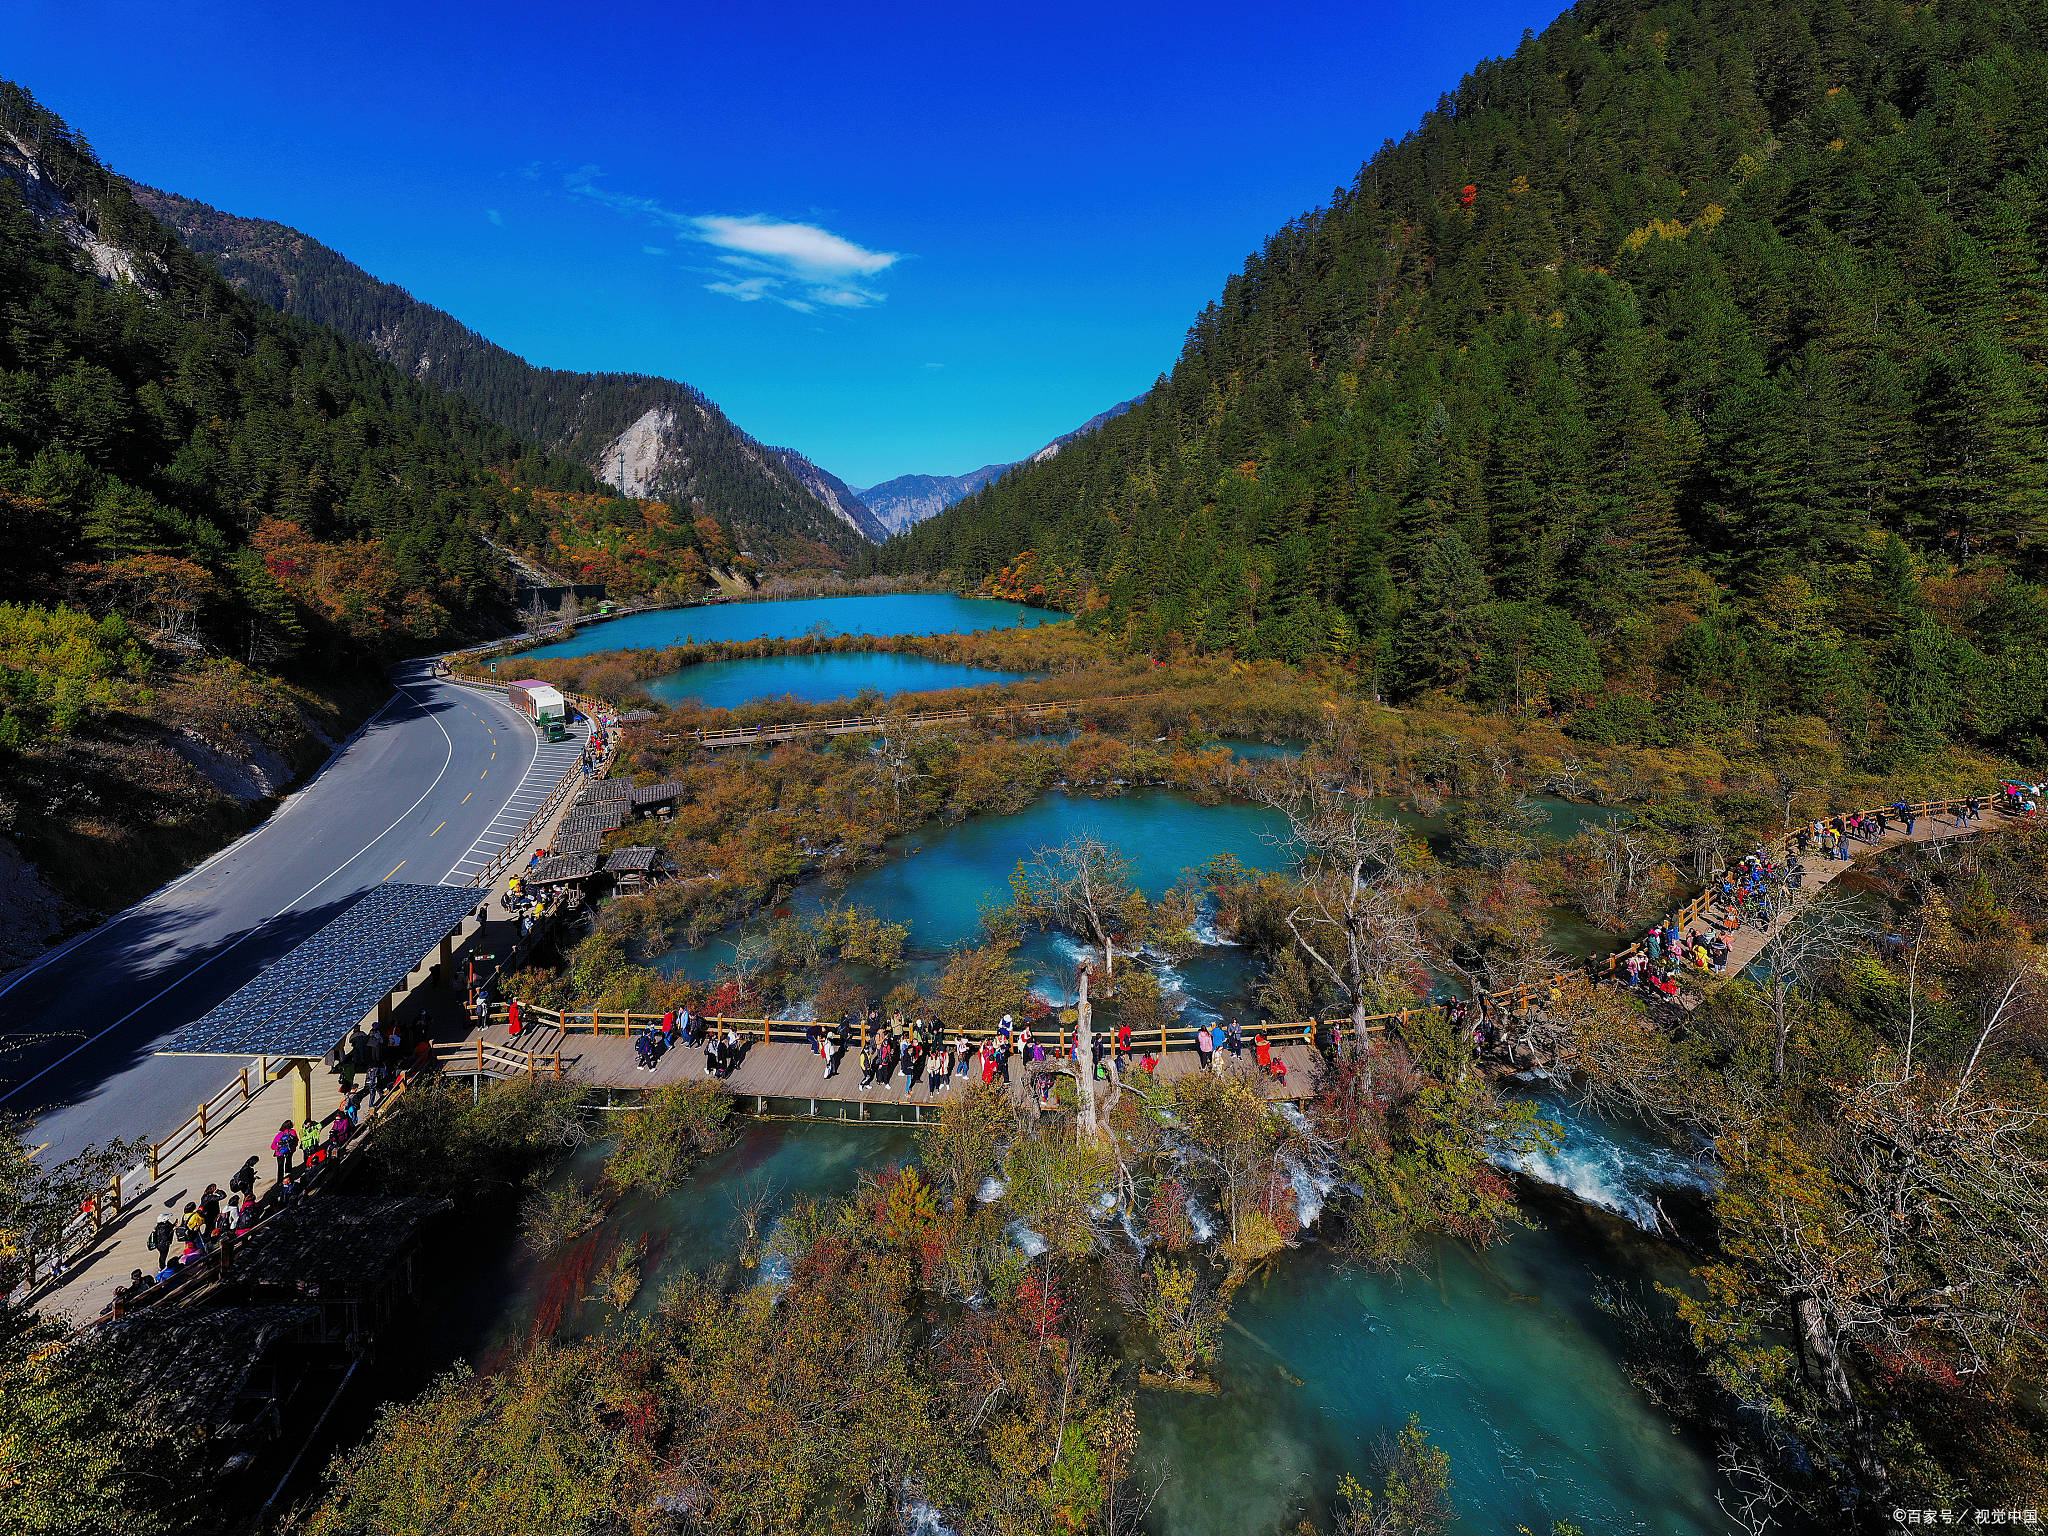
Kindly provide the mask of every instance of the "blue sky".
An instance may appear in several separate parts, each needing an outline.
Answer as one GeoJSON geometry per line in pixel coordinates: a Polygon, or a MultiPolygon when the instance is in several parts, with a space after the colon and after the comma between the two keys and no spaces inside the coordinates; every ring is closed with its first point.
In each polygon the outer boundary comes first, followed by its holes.
{"type": "Polygon", "coordinates": [[[163,4],[158,0],[11,0],[0,17],[0,68],[80,129],[117,171],[232,211],[291,223],[538,364],[670,374],[700,387],[758,438],[796,447],[858,487],[907,471],[953,473],[1027,453],[1168,370],[1193,317],[1269,232],[1347,182],[1384,137],[1401,135],[1473,63],[1549,22],[1558,0],[1426,4],[869,6],[646,4],[163,4]]]}

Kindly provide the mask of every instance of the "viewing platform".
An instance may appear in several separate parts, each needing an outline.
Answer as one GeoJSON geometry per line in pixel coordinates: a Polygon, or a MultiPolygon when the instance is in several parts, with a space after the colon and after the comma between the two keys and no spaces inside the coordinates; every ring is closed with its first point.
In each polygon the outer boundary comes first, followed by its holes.
{"type": "MultiPolygon", "coordinates": [[[[725,1086],[759,1113],[810,1117],[923,1121],[963,1085],[981,1080],[979,1059],[931,1090],[927,1073],[912,1089],[898,1070],[888,1082],[861,1089],[860,1051],[850,1047],[833,1078],[824,1077],[824,1061],[803,1040],[808,1021],[713,1020],[713,1026],[731,1025],[747,1044],[741,1064],[724,1079],[725,1086]],[[888,1114],[870,1116],[869,1106],[886,1106],[888,1114]]],[[[503,1021],[436,1049],[442,1072],[497,1077],[542,1076],[609,1090],[641,1090],[708,1078],[704,1046],[673,1046],[648,1071],[640,1068],[632,1037],[659,1016],[608,1014],[594,1031],[587,1022],[567,1030],[552,1022],[534,1022],[512,1037],[503,1021]]],[[[1215,1070],[1245,1073],[1271,1101],[1311,1098],[1324,1064],[1321,1051],[1301,1042],[1298,1026],[1290,1043],[1272,1047],[1287,1069],[1286,1081],[1259,1074],[1250,1037],[1239,1057],[1218,1051],[1215,1070]]],[[[1156,1038],[1148,1048],[1159,1062],[1150,1075],[1137,1064],[1144,1050],[1134,1049],[1123,1084],[1140,1092],[1201,1070],[1199,1055],[1186,1042],[1161,1052],[1156,1038]]],[[[1050,1054],[1044,1063],[1011,1058],[1007,1087],[1019,1107],[1031,1107],[1034,1074],[1059,1070],[1063,1062],[1050,1054]]],[[[1097,1097],[1106,1097],[1112,1085],[1096,1081],[1097,1097]]],[[[1048,1051],[1060,1037],[1048,1034],[1048,1051]]]]}

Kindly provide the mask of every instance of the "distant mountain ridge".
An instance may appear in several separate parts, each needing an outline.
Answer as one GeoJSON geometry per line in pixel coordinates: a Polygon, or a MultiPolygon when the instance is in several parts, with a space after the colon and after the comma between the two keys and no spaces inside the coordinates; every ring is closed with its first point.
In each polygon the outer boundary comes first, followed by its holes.
{"type": "Polygon", "coordinates": [[[863,536],[878,543],[886,539],[892,531],[877,518],[861,497],[842,480],[821,468],[795,449],[776,446],[767,450],[779,459],[808,491],[863,536]]]}
{"type": "Polygon", "coordinates": [[[1117,404],[1057,438],[1023,460],[988,464],[959,476],[906,474],[855,493],[889,534],[899,533],[959,502],[1023,463],[1039,463],[1054,456],[1066,445],[1100,428],[1103,424],[1129,411],[1142,396],[1117,404]]]}
{"type": "Polygon", "coordinates": [[[589,373],[537,367],[487,339],[449,314],[378,278],[311,236],[278,222],[229,214],[192,199],[130,182],[133,196],[235,285],[283,313],[330,327],[367,346],[408,374],[459,393],[500,425],[583,463],[624,494],[695,507],[727,523],[745,547],[793,563],[841,563],[884,532],[874,520],[817,495],[787,461],[735,426],[703,393],[681,381],[647,375],[589,373]]]}

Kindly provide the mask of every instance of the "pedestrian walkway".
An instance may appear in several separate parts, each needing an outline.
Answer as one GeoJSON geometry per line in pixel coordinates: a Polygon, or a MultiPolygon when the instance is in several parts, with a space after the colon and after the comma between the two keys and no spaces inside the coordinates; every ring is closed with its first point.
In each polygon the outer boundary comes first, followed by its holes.
{"type": "MultiPolygon", "coordinates": [[[[275,1183],[270,1143],[282,1122],[294,1116],[293,1081],[282,1077],[256,1087],[251,1063],[252,1093],[229,1103],[207,1121],[205,1135],[188,1137],[149,1177],[145,1169],[120,1180],[118,1210],[110,1192],[105,1204],[112,1213],[101,1230],[74,1255],[64,1275],[25,1294],[45,1310],[84,1323],[97,1317],[137,1267],[153,1274],[156,1262],[147,1240],[165,1200],[196,1202],[209,1182],[222,1187],[252,1154],[259,1158],[259,1196],[275,1183]]],[[[428,1039],[458,1037],[469,1025],[462,1012],[463,993],[450,983],[467,975],[473,959],[489,970],[507,961],[518,946],[521,924],[506,905],[506,887],[518,866],[496,873],[482,922],[466,921],[457,931],[447,971],[436,975],[437,954],[425,954],[396,996],[393,1011],[421,1018],[428,1039]]],[[[311,1083],[313,1117],[324,1122],[342,1104],[336,1072],[316,1066],[311,1083]]],[[[527,845],[544,840],[574,799],[565,795],[544,820],[525,829],[527,845]]],[[[580,741],[570,747],[570,764],[551,773],[546,781],[551,788],[582,749],[580,741]]]]}
{"type": "MultiPolygon", "coordinates": [[[[196,1140],[136,1191],[83,1255],[74,1260],[60,1280],[29,1296],[46,1312],[63,1315],[77,1324],[93,1320],[111,1303],[115,1287],[127,1284],[134,1269],[153,1275],[159,1266],[148,1241],[158,1213],[169,1200],[180,1214],[188,1202],[198,1202],[209,1182],[223,1190],[252,1155],[258,1159],[256,1193],[264,1196],[275,1184],[275,1162],[269,1147],[282,1122],[293,1117],[293,1083],[287,1078],[274,1079],[228,1115],[219,1129],[203,1140],[196,1140]]],[[[325,1119],[341,1105],[338,1081],[332,1073],[315,1072],[312,1087],[314,1116],[325,1119]]]]}
{"type": "Polygon", "coordinates": [[[1900,826],[1892,829],[1886,836],[1868,841],[1852,841],[1845,847],[1849,856],[1842,860],[1827,859],[1812,851],[1800,857],[1807,871],[1803,886],[1793,890],[1767,931],[1746,923],[1733,930],[1723,930],[1730,954],[1721,974],[1731,976],[1741,973],[1826,887],[1874,855],[1904,846],[1921,846],[1948,841],[2013,823],[2009,817],[1991,810],[1976,822],[1944,812],[1918,817],[1915,832],[1909,837],[1900,826]]]}
{"type": "MultiPolygon", "coordinates": [[[[459,1074],[469,1069],[493,1076],[553,1075],[591,1087],[639,1090],[709,1078],[703,1046],[670,1048],[650,1070],[641,1070],[631,1034],[568,1033],[546,1022],[511,1036],[503,1023],[472,1033],[442,1053],[443,1071],[459,1074]],[[483,1046],[473,1067],[466,1051],[483,1046]]],[[[887,1083],[861,1090],[859,1050],[850,1050],[837,1075],[826,1080],[821,1058],[805,1044],[750,1041],[741,1065],[723,1081],[730,1090],[743,1098],[890,1105],[927,1105],[942,1102],[950,1088],[907,1087],[899,1072],[887,1083]]],[[[1307,1045],[1291,1044],[1274,1048],[1288,1066],[1287,1082],[1264,1079],[1265,1095],[1276,1100],[1310,1097],[1321,1056],[1307,1045]]],[[[1134,1065],[1126,1071],[1125,1080],[1142,1087],[1149,1081],[1163,1082],[1200,1069],[1197,1054],[1191,1049],[1164,1052],[1155,1073],[1147,1075],[1134,1065]]],[[[1035,1064],[1013,1058],[1009,1083],[1012,1099],[1028,1105],[1032,1073],[1067,1066],[1058,1058],[1035,1064]]],[[[1249,1044],[1242,1061],[1252,1061],[1249,1044]]]]}

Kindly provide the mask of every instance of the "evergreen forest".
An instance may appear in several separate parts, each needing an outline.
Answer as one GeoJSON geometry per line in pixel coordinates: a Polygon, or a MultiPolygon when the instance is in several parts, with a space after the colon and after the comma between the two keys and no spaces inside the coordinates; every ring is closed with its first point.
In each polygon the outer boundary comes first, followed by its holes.
{"type": "Polygon", "coordinates": [[[2004,0],[1916,6],[1885,0],[1702,1],[1584,0],[1506,58],[1481,64],[1400,143],[1388,142],[1330,201],[1279,230],[1194,322],[1177,364],[1135,408],[1050,460],[1022,468],[876,552],[880,570],[939,573],[1063,607],[1141,651],[1214,651],[1343,668],[1395,702],[1425,697],[1568,715],[1573,734],[1607,745],[1680,746],[1796,715],[1826,720],[1855,758],[1883,769],[1947,739],[2026,753],[2048,738],[2044,535],[2048,535],[2048,296],[2040,267],[2048,221],[2048,11],[2004,0]]]}
{"type": "Polygon", "coordinates": [[[594,524],[629,522],[649,541],[730,558],[729,538],[714,520],[669,519],[609,495],[577,462],[535,448],[456,394],[410,378],[332,330],[278,314],[232,287],[136,203],[80,137],[18,87],[0,84],[0,126],[12,141],[12,175],[0,175],[0,744],[16,747],[68,730],[119,687],[156,669],[161,655],[216,653],[268,671],[327,672],[478,631],[488,610],[510,616],[504,559],[480,534],[532,546],[572,511],[594,524]]]}

